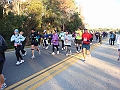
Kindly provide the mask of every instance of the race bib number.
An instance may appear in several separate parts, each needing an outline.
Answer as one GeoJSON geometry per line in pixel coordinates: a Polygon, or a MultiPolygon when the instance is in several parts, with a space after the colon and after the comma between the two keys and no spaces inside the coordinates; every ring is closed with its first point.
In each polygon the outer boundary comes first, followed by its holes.
{"type": "Polygon", "coordinates": [[[87,41],[87,37],[86,39],[85,37],[83,41],[87,41]]]}

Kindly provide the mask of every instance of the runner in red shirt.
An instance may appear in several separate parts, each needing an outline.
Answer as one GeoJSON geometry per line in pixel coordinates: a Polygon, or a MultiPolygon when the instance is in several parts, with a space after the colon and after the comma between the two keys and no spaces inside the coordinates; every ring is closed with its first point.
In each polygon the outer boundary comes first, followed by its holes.
{"type": "Polygon", "coordinates": [[[83,40],[82,48],[84,60],[84,62],[86,58],[86,54],[91,56],[90,53],[89,49],[90,51],[90,41],[91,37],[92,37],[90,33],[88,33],[87,29],[84,29],[84,33],[82,35],[82,42],[83,40]]]}

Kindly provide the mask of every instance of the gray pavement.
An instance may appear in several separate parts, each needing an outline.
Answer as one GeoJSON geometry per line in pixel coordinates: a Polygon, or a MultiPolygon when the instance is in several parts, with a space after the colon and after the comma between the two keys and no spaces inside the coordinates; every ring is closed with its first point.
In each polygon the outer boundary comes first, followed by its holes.
{"type": "MultiPolygon", "coordinates": [[[[36,57],[35,59],[31,59],[31,50],[30,48],[26,48],[27,52],[27,55],[22,58],[26,61],[24,63],[18,66],[15,65],[16,61],[17,61],[16,58],[15,53],[14,51],[6,52],[6,61],[4,65],[3,72],[4,76],[5,75],[7,86],[11,86],[13,84],[17,83],[17,82],[26,78],[46,68],[58,62],[59,62],[64,59],[67,58],[65,54],[66,53],[64,49],[64,51],[61,50],[61,46],[60,48],[60,54],[58,55],[54,55],[53,57],[52,52],[52,46],[50,46],[48,50],[47,48],[47,50],[42,48],[43,47],[40,47],[41,53],[41,54],[40,56],[36,50],[35,51],[35,57],[36,57]]],[[[73,42],[71,49],[73,54],[74,52],[75,54],[76,50],[74,43],[73,42]]],[[[59,44],[61,45],[61,43],[59,44]]]]}
{"type": "MultiPolygon", "coordinates": [[[[108,45],[108,42],[104,42],[102,45],[91,51],[92,58],[88,57],[86,61],[84,62],[80,60],[70,67],[59,74],[57,75],[53,78],[47,82],[35,89],[38,90],[120,90],[120,61],[117,61],[118,56],[117,45],[113,46],[108,45]]],[[[76,59],[78,59],[77,57],[76,59]]]]}

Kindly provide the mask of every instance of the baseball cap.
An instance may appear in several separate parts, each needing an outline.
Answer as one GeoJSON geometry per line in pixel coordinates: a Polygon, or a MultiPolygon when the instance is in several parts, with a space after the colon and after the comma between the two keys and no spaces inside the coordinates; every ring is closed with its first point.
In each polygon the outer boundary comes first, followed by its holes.
{"type": "Polygon", "coordinates": [[[35,31],[35,29],[34,28],[30,29],[35,31]]]}
{"type": "Polygon", "coordinates": [[[19,32],[19,30],[17,29],[15,29],[14,32],[19,32]]]}

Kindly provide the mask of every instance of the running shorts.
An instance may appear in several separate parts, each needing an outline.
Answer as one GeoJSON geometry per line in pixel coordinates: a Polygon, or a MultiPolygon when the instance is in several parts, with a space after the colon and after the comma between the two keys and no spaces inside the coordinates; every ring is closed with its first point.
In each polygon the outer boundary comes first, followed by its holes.
{"type": "Polygon", "coordinates": [[[80,40],[76,39],[76,44],[82,44],[82,40],[80,40]]]}
{"type": "Polygon", "coordinates": [[[39,43],[37,42],[31,42],[31,45],[38,46],[39,43]]]}
{"type": "Polygon", "coordinates": [[[85,48],[88,50],[90,50],[90,44],[82,44],[82,49],[85,48]]]}

